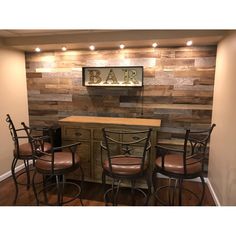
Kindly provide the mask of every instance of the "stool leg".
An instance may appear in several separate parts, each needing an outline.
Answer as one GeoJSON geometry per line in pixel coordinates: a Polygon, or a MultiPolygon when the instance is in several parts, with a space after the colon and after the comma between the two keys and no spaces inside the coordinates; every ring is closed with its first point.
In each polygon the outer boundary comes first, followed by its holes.
{"type": "Polygon", "coordinates": [[[157,205],[157,201],[158,202],[156,197],[155,194],[156,196],[157,184],[158,180],[157,175],[157,171],[155,167],[152,173],[152,180],[153,190],[154,200],[154,204],[157,205]]]}
{"type": "Polygon", "coordinates": [[[202,205],[205,193],[205,181],[203,176],[201,174],[200,178],[202,183],[202,195],[200,201],[198,205],[202,205]]]}
{"type": "Polygon", "coordinates": [[[35,169],[33,176],[32,180],[32,184],[33,190],[35,197],[36,201],[36,205],[39,206],[39,200],[37,195],[37,191],[35,185],[35,177],[37,172],[36,171],[35,169]]]}
{"type": "Polygon", "coordinates": [[[156,169],[155,167],[152,173],[152,182],[154,190],[155,193],[156,190],[156,176],[157,174],[156,169]]]}
{"type": "Polygon", "coordinates": [[[62,175],[61,178],[61,186],[62,184],[61,193],[61,205],[63,205],[63,203],[64,199],[63,201],[64,196],[65,184],[65,175],[62,175]]]}
{"type": "Polygon", "coordinates": [[[152,187],[151,182],[151,178],[149,174],[149,173],[146,174],[146,178],[148,189],[148,191],[146,199],[145,205],[148,205],[149,199],[151,195],[152,189],[151,190],[152,187]]]}
{"type": "Polygon", "coordinates": [[[177,186],[178,181],[177,179],[169,178],[169,188],[168,193],[169,205],[174,206],[175,204],[175,198],[177,186]],[[174,184],[171,183],[174,181],[174,184]]]}
{"type": "Polygon", "coordinates": [[[114,203],[116,207],[117,205],[117,201],[119,193],[119,191],[121,180],[118,180],[116,191],[116,193],[114,197],[114,203]]]}
{"type": "MultiPolygon", "coordinates": [[[[174,178],[173,181],[174,181],[174,185],[171,184],[171,188],[170,188],[172,192],[172,199],[171,204],[173,207],[176,203],[176,193],[178,188],[179,190],[178,183],[179,185],[179,180],[174,178]]],[[[182,195],[182,190],[180,190],[180,191],[182,195]]],[[[171,181],[172,183],[172,178],[171,181]]]]}
{"type": "Polygon", "coordinates": [[[178,182],[179,196],[179,206],[182,206],[182,193],[183,179],[180,178],[178,181],[179,183],[178,182]]]}
{"type": "Polygon", "coordinates": [[[133,207],[134,206],[136,201],[134,200],[136,200],[135,197],[135,180],[131,180],[131,189],[132,203],[133,207]]]}
{"type": "Polygon", "coordinates": [[[169,184],[168,182],[169,189],[168,190],[168,196],[169,204],[170,206],[172,202],[171,201],[171,195],[172,185],[172,181],[171,180],[173,179],[169,178],[168,180],[169,184]]]}
{"type": "Polygon", "coordinates": [[[60,176],[56,175],[56,179],[57,193],[57,205],[60,206],[61,202],[61,197],[60,194],[61,196],[60,188],[60,184],[59,177],[60,176]]]}
{"type": "Polygon", "coordinates": [[[28,160],[24,160],[25,169],[27,177],[27,191],[30,187],[30,174],[29,165],[29,161],[28,160]]]}
{"type": "Polygon", "coordinates": [[[47,189],[46,190],[47,182],[46,184],[47,178],[44,174],[43,176],[43,186],[44,200],[47,206],[48,204],[47,189]]]}
{"type": "Polygon", "coordinates": [[[80,200],[81,206],[84,206],[83,202],[81,198],[79,198],[80,200]]]}
{"type": "Polygon", "coordinates": [[[64,175],[56,175],[57,191],[58,194],[57,195],[58,201],[57,202],[58,206],[62,206],[63,204],[64,190],[64,186],[65,180],[64,175]]]}
{"type": "Polygon", "coordinates": [[[112,204],[114,207],[115,203],[115,195],[114,193],[115,187],[114,188],[115,183],[115,179],[113,179],[112,182],[112,204]]]}
{"type": "Polygon", "coordinates": [[[102,182],[104,193],[106,190],[106,176],[103,170],[102,175],[102,182]]]}
{"type": "Polygon", "coordinates": [[[12,162],[11,169],[13,180],[14,180],[15,188],[16,191],[13,203],[15,206],[16,202],[18,195],[18,185],[15,172],[15,168],[17,163],[17,158],[14,158],[12,162]]]}
{"type": "Polygon", "coordinates": [[[102,180],[103,190],[104,192],[103,197],[105,205],[105,206],[109,205],[106,203],[108,202],[107,199],[107,193],[108,195],[107,191],[109,190],[106,190],[106,175],[104,171],[102,173],[102,180]]]}
{"type": "Polygon", "coordinates": [[[83,196],[84,191],[83,193],[84,187],[84,172],[81,165],[80,164],[80,168],[79,166],[81,173],[81,197],[79,198],[80,200],[81,205],[83,206],[82,198],[83,196]]]}

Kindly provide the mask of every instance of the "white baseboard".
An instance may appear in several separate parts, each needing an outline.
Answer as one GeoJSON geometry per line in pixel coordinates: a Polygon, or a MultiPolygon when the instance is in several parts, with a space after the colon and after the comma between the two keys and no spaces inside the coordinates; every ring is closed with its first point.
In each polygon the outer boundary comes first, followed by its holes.
{"type": "MultiPolygon", "coordinates": [[[[10,170],[5,173],[1,175],[0,176],[0,182],[11,176],[12,176],[12,174],[10,170]]],[[[17,172],[24,168],[24,163],[20,165],[15,168],[16,172],[17,172]]]]}
{"type": "Polygon", "coordinates": [[[210,192],[216,205],[217,206],[221,206],[221,205],[217,196],[214,190],[214,188],[213,188],[211,183],[207,177],[207,184],[210,192]]]}

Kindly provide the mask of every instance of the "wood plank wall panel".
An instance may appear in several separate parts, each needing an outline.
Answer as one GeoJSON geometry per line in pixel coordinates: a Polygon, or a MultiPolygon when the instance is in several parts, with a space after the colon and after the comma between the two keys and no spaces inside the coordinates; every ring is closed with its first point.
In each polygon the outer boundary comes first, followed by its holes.
{"type": "Polygon", "coordinates": [[[154,49],[150,48],[117,50],[105,50],[92,52],[84,51],[51,52],[31,53],[26,53],[26,63],[30,124],[43,126],[56,124],[59,119],[72,115],[80,115],[103,116],[158,118],[162,120],[162,126],[159,135],[159,141],[165,143],[177,144],[183,132],[184,128],[190,128],[201,129],[207,127],[211,122],[216,53],[216,46],[205,46],[203,47],[188,47],[160,48],[154,49]],[[138,66],[144,66],[144,88],[88,88],[82,86],[82,66],[138,66]]]}

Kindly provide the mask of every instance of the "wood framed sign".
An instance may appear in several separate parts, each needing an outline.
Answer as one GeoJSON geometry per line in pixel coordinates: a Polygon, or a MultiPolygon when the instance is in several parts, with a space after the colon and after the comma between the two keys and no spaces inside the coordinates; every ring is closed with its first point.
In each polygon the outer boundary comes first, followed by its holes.
{"type": "Polygon", "coordinates": [[[98,87],[102,86],[117,87],[142,87],[143,85],[143,66],[126,66],[122,67],[83,67],[82,70],[82,76],[83,86],[94,86],[98,87]]]}

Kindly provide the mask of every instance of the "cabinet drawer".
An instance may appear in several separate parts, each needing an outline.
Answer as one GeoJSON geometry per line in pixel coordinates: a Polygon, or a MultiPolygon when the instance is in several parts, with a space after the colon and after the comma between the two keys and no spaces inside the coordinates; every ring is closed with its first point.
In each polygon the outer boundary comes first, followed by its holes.
{"type": "Polygon", "coordinates": [[[78,127],[65,127],[64,130],[64,138],[66,138],[78,140],[90,140],[91,136],[91,132],[90,129],[86,129],[78,127]]]}
{"type": "MultiPolygon", "coordinates": [[[[145,133],[141,134],[143,133],[139,134],[141,133],[137,134],[127,134],[122,136],[124,137],[121,137],[121,140],[125,142],[130,142],[137,141],[143,138],[146,138],[147,136],[147,134],[145,133]]],[[[143,143],[144,144],[146,140],[139,142],[139,144],[143,143]]]]}
{"type": "MultiPolygon", "coordinates": [[[[103,134],[102,129],[94,129],[93,133],[93,137],[95,140],[102,141],[103,139],[103,134]]],[[[112,134],[111,132],[110,137],[115,139],[118,140],[119,139],[119,135],[117,134],[112,134]]],[[[113,128],[112,130],[114,130],[113,128]]]]}

